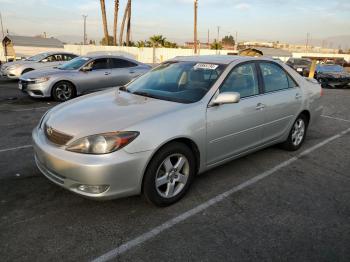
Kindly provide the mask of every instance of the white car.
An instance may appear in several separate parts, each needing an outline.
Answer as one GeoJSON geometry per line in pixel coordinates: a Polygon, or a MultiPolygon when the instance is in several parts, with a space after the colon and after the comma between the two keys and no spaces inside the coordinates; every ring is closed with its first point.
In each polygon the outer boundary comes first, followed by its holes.
{"type": "Polygon", "coordinates": [[[66,62],[78,56],[72,53],[62,52],[48,52],[46,53],[41,53],[23,60],[15,61],[6,63],[1,66],[0,71],[0,76],[10,79],[19,79],[22,74],[29,72],[33,70],[44,68],[52,68],[61,65],[66,62]]]}

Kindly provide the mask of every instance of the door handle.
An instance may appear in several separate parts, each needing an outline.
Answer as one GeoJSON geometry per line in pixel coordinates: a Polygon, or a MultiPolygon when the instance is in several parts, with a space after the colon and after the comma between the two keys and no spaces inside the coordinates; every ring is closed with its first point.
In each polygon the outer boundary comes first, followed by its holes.
{"type": "Polygon", "coordinates": [[[265,108],[265,104],[259,103],[256,105],[256,110],[261,110],[265,108]]]}
{"type": "Polygon", "coordinates": [[[297,99],[303,98],[302,97],[302,95],[298,93],[295,95],[296,100],[297,99]]]}
{"type": "Polygon", "coordinates": [[[104,75],[110,75],[112,73],[108,72],[105,72],[104,75]]]}
{"type": "Polygon", "coordinates": [[[129,71],[130,74],[134,74],[136,72],[134,71],[129,71]]]}

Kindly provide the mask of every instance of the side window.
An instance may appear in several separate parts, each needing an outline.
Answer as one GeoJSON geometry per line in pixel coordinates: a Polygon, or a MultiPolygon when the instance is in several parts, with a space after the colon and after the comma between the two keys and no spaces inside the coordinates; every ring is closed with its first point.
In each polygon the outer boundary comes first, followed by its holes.
{"type": "Polygon", "coordinates": [[[75,59],[75,56],[67,54],[63,54],[65,55],[62,55],[63,59],[63,61],[69,61],[73,59],[74,57],[75,59]]]}
{"type": "Polygon", "coordinates": [[[56,58],[55,55],[51,55],[49,56],[42,60],[42,61],[49,62],[56,62],[56,58]]]}
{"type": "Polygon", "coordinates": [[[138,65],[134,63],[127,60],[122,59],[112,58],[111,61],[111,68],[125,68],[137,66],[138,65]]]}
{"type": "Polygon", "coordinates": [[[298,85],[294,79],[290,76],[287,74],[288,80],[289,88],[293,88],[298,87],[298,85]]]}
{"type": "Polygon", "coordinates": [[[105,58],[100,58],[102,59],[97,59],[89,63],[88,68],[89,66],[92,70],[107,69],[108,69],[108,60],[105,58]]]}
{"type": "Polygon", "coordinates": [[[57,55],[54,55],[55,59],[55,61],[63,61],[63,55],[59,54],[55,54],[57,55]]]}
{"type": "Polygon", "coordinates": [[[229,92],[237,92],[241,94],[241,98],[252,96],[259,94],[259,90],[258,79],[256,69],[254,63],[246,63],[242,65],[239,65],[232,70],[222,86],[220,88],[220,93],[229,92]]]}
{"type": "Polygon", "coordinates": [[[261,62],[259,65],[261,70],[264,82],[265,90],[265,92],[270,92],[287,89],[290,87],[287,73],[279,66],[273,63],[267,63],[261,62]]]}

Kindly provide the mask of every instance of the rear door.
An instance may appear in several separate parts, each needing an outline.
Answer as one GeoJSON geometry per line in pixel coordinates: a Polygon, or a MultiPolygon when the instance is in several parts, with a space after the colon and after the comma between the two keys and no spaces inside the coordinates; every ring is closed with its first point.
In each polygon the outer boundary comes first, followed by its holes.
{"type": "Polygon", "coordinates": [[[261,107],[261,88],[259,88],[259,80],[257,72],[257,66],[253,61],[235,66],[223,83],[219,90],[220,93],[229,92],[239,92],[241,96],[241,100],[237,103],[233,104],[226,104],[207,108],[207,163],[209,166],[239,154],[260,145],[262,139],[264,119],[264,111],[261,107]]]}
{"type": "Polygon", "coordinates": [[[83,93],[94,91],[106,88],[111,86],[111,70],[109,67],[108,58],[98,58],[88,63],[85,67],[90,69],[90,71],[80,71],[77,81],[78,87],[79,85],[79,90],[83,93]]]}
{"type": "Polygon", "coordinates": [[[302,103],[302,98],[303,94],[297,83],[281,66],[274,62],[267,61],[265,62],[259,62],[259,67],[263,82],[264,95],[262,97],[262,102],[264,106],[265,116],[266,121],[263,134],[263,138],[264,142],[268,142],[276,140],[289,131],[290,128],[293,122],[300,110],[302,103]]]}
{"type": "Polygon", "coordinates": [[[134,78],[140,75],[142,73],[139,69],[137,64],[125,59],[117,58],[110,58],[111,76],[110,80],[112,86],[121,86],[126,84],[132,80],[134,78]]]}

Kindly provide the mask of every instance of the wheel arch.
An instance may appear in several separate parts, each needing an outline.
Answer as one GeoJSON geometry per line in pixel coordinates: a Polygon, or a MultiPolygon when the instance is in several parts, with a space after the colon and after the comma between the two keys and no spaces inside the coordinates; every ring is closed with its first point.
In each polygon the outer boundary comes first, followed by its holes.
{"type": "Polygon", "coordinates": [[[141,192],[143,192],[144,177],[150,163],[159,150],[160,150],[170,144],[176,142],[181,143],[188,147],[193,153],[195,158],[195,173],[197,174],[199,170],[200,166],[200,152],[197,144],[191,139],[187,137],[177,137],[165,142],[157,148],[149,158],[145,167],[143,171],[141,185],[141,192]]]}
{"type": "Polygon", "coordinates": [[[305,109],[306,110],[304,110],[301,112],[300,113],[298,116],[299,118],[300,115],[304,115],[307,119],[307,125],[310,123],[311,117],[310,111],[305,109]]]}
{"type": "Polygon", "coordinates": [[[74,92],[74,96],[77,96],[77,87],[72,81],[64,79],[59,79],[61,80],[58,80],[51,85],[50,93],[52,98],[53,94],[53,90],[56,85],[61,82],[65,82],[71,84],[73,87],[74,92]]]}
{"type": "Polygon", "coordinates": [[[21,75],[23,75],[25,73],[35,70],[34,68],[26,68],[22,70],[21,75]]]}

